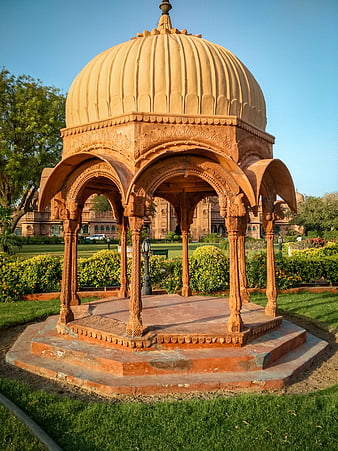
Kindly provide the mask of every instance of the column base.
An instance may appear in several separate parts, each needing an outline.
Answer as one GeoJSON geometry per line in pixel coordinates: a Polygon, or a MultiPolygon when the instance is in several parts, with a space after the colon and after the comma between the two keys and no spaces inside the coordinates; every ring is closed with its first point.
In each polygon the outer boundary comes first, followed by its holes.
{"type": "Polygon", "coordinates": [[[276,317],[277,315],[277,290],[273,289],[266,289],[266,294],[268,301],[265,308],[265,313],[267,316],[276,317]]]}
{"type": "Polygon", "coordinates": [[[228,332],[241,332],[243,329],[243,324],[241,316],[238,312],[238,314],[234,313],[231,313],[228,321],[227,328],[228,332]]]}
{"type": "Polygon", "coordinates": [[[273,303],[270,303],[268,302],[265,308],[265,314],[266,316],[275,317],[277,316],[277,305],[273,303]]]}
{"type": "Polygon", "coordinates": [[[142,322],[139,318],[135,317],[131,318],[130,318],[127,324],[126,329],[126,333],[128,336],[135,337],[141,337],[143,334],[143,327],[142,322]]]}
{"type": "Polygon", "coordinates": [[[64,325],[74,320],[74,315],[72,311],[69,306],[61,306],[59,321],[59,323],[64,325]]]}
{"type": "Polygon", "coordinates": [[[241,288],[240,290],[240,294],[242,303],[245,303],[250,302],[250,298],[248,290],[245,288],[241,288]]]}
{"type": "Polygon", "coordinates": [[[78,305],[81,305],[81,300],[78,294],[76,293],[75,292],[72,296],[71,303],[69,304],[74,306],[78,305]]]}
{"type": "Polygon", "coordinates": [[[128,292],[127,288],[120,288],[119,293],[119,297],[123,298],[127,298],[128,296],[128,292]]]}
{"type": "Polygon", "coordinates": [[[192,292],[190,287],[182,287],[181,296],[183,297],[187,297],[192,296],[192,292]]]}

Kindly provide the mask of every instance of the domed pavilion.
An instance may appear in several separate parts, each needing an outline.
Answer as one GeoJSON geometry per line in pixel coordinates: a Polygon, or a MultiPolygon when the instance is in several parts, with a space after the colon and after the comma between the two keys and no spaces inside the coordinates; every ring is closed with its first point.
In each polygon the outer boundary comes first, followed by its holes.
{"type": "Polygon", "coordinates": [[[39,208],[43,211],[51,202],[53,218],[63,222],[65,247],[61,299],[61,310],[58,326],[58,332],[65,335],[74,319],[74,307],[79,304],[77,277],[77,241],[81,223],[81,212],[88,197],[94,194],[105,195],[111,203],[119,228],[121,244],[120,298],[129,298],[129,318],[124,332],[130,340],[137,340],[144,335],[140,273],[141,264],[140,237],[144,222],[149,215],[154,197],[160,197],[172,203],[182,233],[183,297],[189,297],[188,235],[196,205],[207,196],[217,196],[228,234],[230,261],[229,315],[224,330],[229,343],[244,343],[245,327],[241,313],[242,305],[249,301],[246,283],[244,242],[249,210],[254,211],[261,201],[263,208],[263,221],[267,244],[267,303],[265,314],[270,318],[276,316],[276,293],[273,245],[274,220],[281,215],[280,202],[285,201],[292,211],[296,209],[295,191],[289,171],[281,161],[273,158],[274,137],[266,133],[266,109],[263,93],[253,75],[237,57],[221,46],[173,27],[169,14],[171,7],[169,1],[161,1],[162,14],[157,28],[140,34],[128,41],[102,52],[86,65],[72,83],[66,102],[66,128],[61,131],[63,139],[62,161],[53,169],[45,169],[42,175],[39,208]],[[132,270],[130,282],[127,277],[126,235],[129,228],[132,234],[132,270]]]}

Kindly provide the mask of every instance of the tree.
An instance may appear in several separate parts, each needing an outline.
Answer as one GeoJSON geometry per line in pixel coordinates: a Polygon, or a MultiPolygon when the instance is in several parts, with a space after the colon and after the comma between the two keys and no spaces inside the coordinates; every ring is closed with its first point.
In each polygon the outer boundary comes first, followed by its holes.
{"type": "Polygon", "coordinates": [[[11,208],[3,208],[0,204],[0,250],[5,253],[10,254],[15,246],[17,247],[21,247],[21,243],[19,241],[19,237],[12,232],[11,227],[11,208]]]}
{"type": "Polygon", "coordinates": [[[41,82],[25,75],[16,77],[3,68],[0,73],[0,206],[6,210],[10,209],[10,225],[6,224],[6,230],[13,233],[19,220],[26,212],[35,209],[41,173],[44,168],[53,166],[61,159],[62,142],[59,129],[65,127],[65,96],[56,88],[43,86],[41,82]]]}
{"type": "Polygon", "coordinates": [[[305,196],[304,200],[298,204],[298,211],[296,215],[294,215],[290,223],[306,227],[306,231],[315,231],[320,236],[325,231],[332,231],[338,229],[338,193],[330,193],[322,197],[322,198],[310,196],[305,196]]]}
{"type": "Polygon", "coordinates": [[[93,210],[97,213],[108,212],[106,211],[111,211],[112,209],[111,205],[107,198],[103,195],[94,195],[92,199],[93,210]]]}

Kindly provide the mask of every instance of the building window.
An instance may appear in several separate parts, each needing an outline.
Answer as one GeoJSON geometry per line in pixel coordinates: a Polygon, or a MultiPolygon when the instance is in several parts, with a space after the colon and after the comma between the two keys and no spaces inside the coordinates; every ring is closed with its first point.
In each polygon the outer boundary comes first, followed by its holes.
{"type": "Polygon", "coordinates": [[[101,224],[100,229],[103,233],[104,229],[104,226],[102,225],[101,224]]]}
{"type": "Polygon", "coordinates": [[[94,228],[95,232],[98,232],[99,230],[99,228],[96,224],[94,228]]]}
{"type": "Polygon", "coordinates": [[[109,232],[110,231],[110,227],[108,226],[106,226],[106,231],[109,232]]]}

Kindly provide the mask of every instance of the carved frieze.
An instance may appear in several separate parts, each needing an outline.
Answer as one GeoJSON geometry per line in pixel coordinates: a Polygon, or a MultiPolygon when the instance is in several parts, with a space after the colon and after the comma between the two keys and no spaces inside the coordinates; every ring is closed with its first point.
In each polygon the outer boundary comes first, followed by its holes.
{"type": "Polygon", "coordinates": [[[227,127],[216,127],[212,125],[194,125],[184,124],[178,125],[174,124],[162,125],[143,126],[143,133],[137,133],[135,141],[135,157],[138,158],[149,151],[154,152],[158,147],[165,146],[173,146],[182,144],[199,147],[203,146],[206,148],[221,150],[228,154],[232,154],[235,141],[233,134],[233,130],[227,127]]]}

